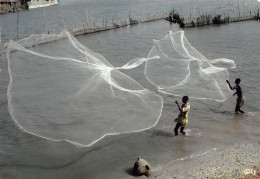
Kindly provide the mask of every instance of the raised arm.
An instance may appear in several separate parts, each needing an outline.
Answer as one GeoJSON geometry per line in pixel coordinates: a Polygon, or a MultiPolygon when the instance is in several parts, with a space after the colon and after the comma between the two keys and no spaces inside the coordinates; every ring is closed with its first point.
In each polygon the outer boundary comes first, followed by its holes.
{"type": "Polygon", "coordinates": [[[179,111],[183,112],[182,111],[182,110],[180,106],[179,105],[178,101],[176,99],[175,103],[177,104],[179,111]]]}
{"type": "Polygon", "coordinates": [[[228,84],[230,89],[233,90],[236,88],[232,87],[229,81],[230,80],[226,80],[226,81],[228,84]]]}

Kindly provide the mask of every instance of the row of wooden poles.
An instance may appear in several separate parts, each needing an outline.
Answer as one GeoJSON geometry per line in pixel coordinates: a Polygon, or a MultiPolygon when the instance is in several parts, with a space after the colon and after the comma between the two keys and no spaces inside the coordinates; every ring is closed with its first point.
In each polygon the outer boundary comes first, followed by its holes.
{"type": "MultiPolygon", "coordinates": [[[[120,18],[116,18],[116,17],[109,21],[108,19],[103,17],[103,23],[96,23],[96,21],[90,24],[85,22],[85,19],[82,20],[82,26],[80,27],[74,27],[72,30],[72,34],[76,36],[86,34],[110,30],[123,27],[130,25],[134,25],[140,23],[148,22],[157,20],[164,19],[168,16],[168,13],[165,13],[154,15],[147,14],[146,17],[138,18],[140,19],[135,19],[132,17],[130,13],[129,12],[129,16],[128,20],[121,20],[120,18]]],[[[46,34],[49,34],[50,32],[48,28],[46,17],[46,15],[45,8],[41,8],[43,9],[44,23],[46,34]]],[[[17,13],[17,27],[16,32],[17,30],[16,38],[19,39],[19,10],[17,13]]],[[[61,24],[63,29],[66,28],[62,17],[60,17],[61,24]]]]}
{"type": "MultiPolygon", "coordinates": [[[[123,27],[130,25],[134,25],[140,23],[148,22],[163,19],[165,19],[170,21],[179,23],[182,28],[202,26],[214,24],[219,24],[233,22],[243,21],[248,20],[259,19],[259,8],[255,11],[250,11],[246,16],[244,12],[242,16],[239,10],[237,17],[229,17],[229,15],[212,15],[204,14],[197,17],[191,17],[191,12],[189,17],[181,17],[179,13],[173,10],[169,13],[165,13],[154,15],[147,14],[147,16],[142,18],[137,19],[132,17],[130,13],[128,20],[122,20],[119,18],[113,18],[109,23],[108,19],[103,17],[103,23],[96,24],[95,20],[93,24],[86,23],[84,18],[81,27],[76,27],[72,29],[72,34],[76,36],[86,34],[115,29],[123,27]]],[[[45,8],[41,8],[43,9],[44,22],[46,34],[49,34],[46,17],[45,8]]],[[[17,39],[19,39],[19,10],[17,13],[17,39]]],[[[60,18],[63,29],[66,28],[61,16],[60,18]]]]}
{"type": "MultiPolygon", "coordinates": [[[[83,22],[82,27],[72,29],[72,35],[77,36],[92,33],[103,31],[105,31],[119,28],[138,24],[139,23],[149,22],[162,19],[164,19],[169,15],[166,13],[162,13],[164,14],[152,15],[147,14],[147,16],[142,18],[136,19],[132,18],[131,14],[129,14],[129,16],[128,20],[122,20],[119,18],[113,18],[109,23],[107,19],[103,18],[103,25],[102,23],[98,23],[98,25],[94,20],[94,23],[86,23],[84,19],[83,22]]],[[[66,38],[66,37],[65,33],[61,35],[52,35],[41,37],[34,39],[34,41],[28,44],[24,44],[24,47],[28,48],[36,46],[40,44],[43,44],[66,38]]],[[[51,34],[48,28],[46,19],[45,8],[43,8],[44,22],[45,26],[46,34],[51,34]]],[[[19,10],[17,13],[17,37],[15,38],[19,39],[19,10]]],[[[68,29],[65,25],[62,17],[60,17],[61,24],[63,29],[68,29]]]]}
{"type": "Polygon", "coordinates": [[[187,17],[183,17],[177,12],[173,10],[170,13],[168,17],[166,17],[166,20],[171,21],[169,22],[179,23],[181,28],[184,28],[202,26],[216,24],[220,24],[234,22],[250,20],[259,20],[260,18],[259,9],[242,13],[239,11],[236,16],[229,17],[231,16],[224,14],[211,15],[213,14],[203,14],[197,17],[187,17]]]}
{"type": "Polygon", "coordinates": [[[118,18],[112,18],[111,23],[110,25],[107,21],[108,20],[103,18],[103,26],[98,26],[94,21],[93,25],[88,25],[88,27],[81,27],[73,29],[72,32],[74,36],[80,35],[104,31],[115,29],[123,27],[130,25],[135,25],[139,23],[149,22],[162,19],[164,19],[169,15],[166,13],[162,13],[164,14],[154,15],[147,15],[146,17],[138,19],[136,18],[135,20],[129,13],[129,19],[127,20],[122,20],[118,18]]]}

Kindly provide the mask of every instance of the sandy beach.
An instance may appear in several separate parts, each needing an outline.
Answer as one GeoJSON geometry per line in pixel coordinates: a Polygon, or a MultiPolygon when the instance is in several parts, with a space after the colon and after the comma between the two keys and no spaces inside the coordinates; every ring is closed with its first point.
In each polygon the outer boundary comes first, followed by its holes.
{"type": "Polygon", "coordinates": [[[161,179],[172,178],[260,178],[260,153],[259,146],[254,146],[250,144],[246,145],[240,144],[242,145],[237,145],[231,146],[227,148],[216,148],[210,151],[205,152],[179,159],[156,168],[151,178],[161,179]]]}

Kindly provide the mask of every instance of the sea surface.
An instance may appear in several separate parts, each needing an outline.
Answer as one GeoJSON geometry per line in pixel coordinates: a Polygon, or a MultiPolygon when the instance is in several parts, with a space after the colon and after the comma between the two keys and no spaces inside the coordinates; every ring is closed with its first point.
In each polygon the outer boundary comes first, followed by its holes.
{"type": "MultiPolygon", "coordinates": [[[[230,80],[233,85],[236,78],[241,78],[241,86],[246,99],[243,108],[246,114],[234,114],[236,97],[231,97],[222,103],[213,101],[190,99],[191,110],[189,114],[189,122],[187,126],[187,136],[174,137],[173,130],[176,124],[172,121],[177,117],[178,113],[174,97],[163,95],[164,103],[162,114],[158,124],[153,128],[142,132],[110,136],[106,137],[91,147],[79,148],[67,142],[52,142],[20,131],[14,123],[8,110],[6,93],[9,80],[5,50],[3,46],[8,40],[17,38],[17,21],[18,13],[0,15],[1,36],[0,77],[0,178],[130,178],[134,177],[131,172],[134,163],[138,156],[142,156],[151,163],[154,173],[163,170],[162,166],[172,162],[174,169],[175,162],[182,163],[187,158],[197,161],[199,156],[220,148],[224,150],[237,145],[246,145],[255,148],[259,148],[260,142],[259,138],[260,134],[260,80],[260,23],[256,21],[247,21],[222,25],[207,26],[196,28],[184,29],[185,34],[191,45],[204,55],[207,59],[226,58],[234,60],[237,67],[230,70],[230,80]]],[[[77,0],[73,1],[61,0],[59,5],[45,8],[47,26],[50,33],[60,32],[63,27],[61,18],[64,22],[64,26],[70,30],[90,24],[96,21],[96,25],[102,26],[104,19],[118,18],[127,20],[129,15],[138,19],[157,14],[169,12],[173,7],[188,15],[191,9],[194,15],[205,12],[219,13],[218,11],[236,11],[238,7],[246,13],[251,9],[256,10],[258,1],[198,0],[185,0],[181,1],[167,0],[123,0],[89,1],[77,0]]],[[[181,30],[177,24],[172,24],[164,20],[160,20],[77,37],[81,43],[96,52],[102,54],[114,67],[123,65],[133,58],[146,57],[153,46],[153,39],[162,39],[169,30],[176,31],[181,30]]],[[[19,40],[32,34],[46,33],[46,26],[44,22],[43,9],[34,9],[32,10],[19,12],[18,35],[19,40]]],[[[143,72],[142,67],[126,73],[146,88],[153,90],[152,86],[145,80],[139,77],[143,72]]]]}

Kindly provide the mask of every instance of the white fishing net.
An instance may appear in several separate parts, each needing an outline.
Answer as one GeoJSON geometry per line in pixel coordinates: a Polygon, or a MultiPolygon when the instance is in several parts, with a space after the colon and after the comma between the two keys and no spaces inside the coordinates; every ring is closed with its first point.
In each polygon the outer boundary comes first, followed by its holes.
{"type": "MultiPolygon", "coordinates": [[[[74,144],[81,146],[91,146],[106,135],[140,131],[153,127],[158,121],[161,114],[162,106],[162,98],[153,92],[146,89],[129,77],[118,71],[118,69],[131,68],[136,64],[127,65],[121,68],[115,68],[107,62],[104,57],[91,51],[82,45],[68,32],[64,31],[59,36],[64,38],[58,41],[38,46],[32,49],[23,48],[24,44],[28,44],[38,36],[32,36],[19,42],[10,42],[8,46],[9,51],[8,56],[10,77],[11,77],[8,91],[9,105],[9,109],[12,117],[16,123],[21,129],[41,137],[52,140],[66,140],[74,144]]],[[[136,61],[144,61],[141,59],[136,59],[136,61]]]]}
{"type": "Polygon", "coordinates": [[[145,73],[147,78],[152,84],[156,86],[161,93],[179,96],[187,95],[192,98],[203,99],[208,99],[218,101],[225,101],[232,93],[225,81],[229,78],[228,69],[235,68],[235,64],[233,60],[225,59],[224,58],[212,60],[207,60],[202,54],[192,47],[184,35],[184,31],[180,31],[175,33],[169,32],[162,40],[154,40],[154,45],[150,52],[148,57],[159,56],[160,58],[146,61],[145,73]]]}
{"type": "Polygon", "coordinates": [[[55,141],[65,140],[79,146],[91,146],[104,137],[108,135],[140,131],[151,128],[157,124],[162,111],[163,101],[161,96],[145,88],[121,71],[135,68],[145,62],[145,75],[150,82],[157,87],[160,92],[175,95],[187,95],[191,97],[221,101],[225,100],[231,93],[224,81],[228,78],[227,68],[234,67],[234,62],[227,59],[218,59],[209,61],[191,46],[185,37],[183,31],[175,33],[170,32],[164,39],[154,42],[154,45],[147,58],[134,59],[121,67],[113,67],[103,56],[92,51],[78,42],[68,31],[64,31],[57,35],[34,35],[16,42],[12,41],[8,42],[8,53],[7,53],[10,77],[8,92],[9,111],[17,126],[22,130],[47,139],[55,141]]]}

